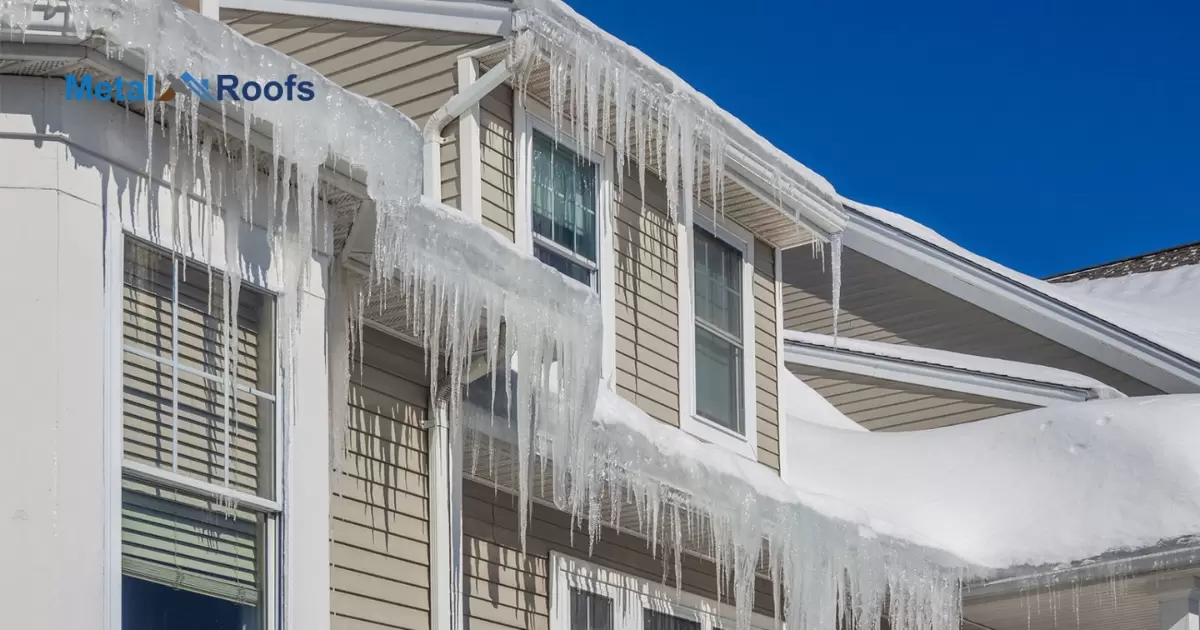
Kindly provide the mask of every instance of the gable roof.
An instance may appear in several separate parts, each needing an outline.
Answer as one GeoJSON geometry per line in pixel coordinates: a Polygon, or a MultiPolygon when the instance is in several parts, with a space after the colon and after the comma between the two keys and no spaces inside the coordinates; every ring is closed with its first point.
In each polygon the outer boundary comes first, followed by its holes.
{"type": "Polygon", "coordinates": [[[920,223],[881,208],[844,200],[851,222],[845,237],[846,245],[947,292],[1170,393],[1200,392],[1200,325],[1178,317],[1131,308],[1129,304],[1030,277],[963,248],[920,223]]]}

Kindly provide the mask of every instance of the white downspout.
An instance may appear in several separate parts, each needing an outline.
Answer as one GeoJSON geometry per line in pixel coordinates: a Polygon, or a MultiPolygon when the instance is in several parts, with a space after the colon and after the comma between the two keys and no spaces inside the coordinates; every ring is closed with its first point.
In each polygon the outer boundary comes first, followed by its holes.
{"type": "Polygon", "coordinates": [[[502,60],[499,64],[450,99],[430,117],[423,130],[424,142],[423,156],[424,170],[423,192],[426,197],[441,201],[440,184],[440,169],[441,163],[440,146],[444,140],[441,136],[441,131],[451,121],[456,119],[511,76],[507,60],[502,60]]]}
{"type": "MultiPolygon", "coordinates": [[[[460,515],[461,469],[461,464],[452,452],[448,406],[445,399],[449,389],[443,385],[437,392],[431,392],[430,412],[434,418],[427,424],[430,521],[430,580],[431,630],[456,630],[462,627],[463,607],[461,593],[461,534],[460,515]]],[[[423,191],[425,197],[441,202],[441,131],[451,121],[458,118],[511,76],[507,61],[503,61],[451,98],[429,118],[423,130],[423,191]]],[[[487,367],[486,359],[473,361],[464,382],[469,383],[487,367]]]]}

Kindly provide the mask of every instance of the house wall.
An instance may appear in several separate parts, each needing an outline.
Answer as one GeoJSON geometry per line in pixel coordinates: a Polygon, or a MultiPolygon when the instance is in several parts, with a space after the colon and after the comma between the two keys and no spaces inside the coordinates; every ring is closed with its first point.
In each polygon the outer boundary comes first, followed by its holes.
{"type": "Polygon", "coordinates": [[[668,215],[665,183],[659,178],[647,173],[644,198],[638,181],[638,171],[630,168],[623,178],[623,186],[613,211],[614,282],[615,290],[616,390],[656,420],[679,426],[679,356],[677,259],[678,251],[674,222],[668,215]]]}
{"type": "Polygon", "coordinates": [[[847,416],[871,430],[919,430],[969,422],[1029,409],[1031,405],[917,385],[884,380],[856,374],[792,364],[787,367],[847,416]]]}
{"type": "MultiPolygon", "coordinates": [[[[120,592],[120,380],[120,362],[120,288],[106,291],[106,273],[121,256],[120,230],[167,247],[175,230],[170,182],[166,171],[167,141],[156,133],[151,141],[155,158],[147,174],[147,135],[143,118],[111,103],[66,101],[62,79],[2,76],[0,88],[0,209],[6,224],[0,232],[0,286],[7,307],[0,310],[0,399],[5,401],[6,438],[0,445],[0,542],[0,600],[7,624],[16,627],[104,628],[107,614],[119,628],[120,592]]],[[[328,508],[328,432],[300,430],[292,435],[288,479],[289,547],[282,552],[292,558],[287,611],[296,628],[323,629],[328,618],[328,573],[314,568],[327,566],[328,508]]],[[[303,336],[295,349],[295,425],[325,427],[327,375],[322,334],[303,336]]],[[[283,275],[266,241],[249,238],[243,230],[241,266],[247,280],[277,292],[283,275]]],[[[317,241],[299,322],[305,330],[324,331],[324,256],[329,243],[317,241]]],[[[192,223],[179,226],[181,233],[201,234],[199,201],[184,199],[192,223]]],[[[205,261],[201,249],[184,244],[184,254],[225,269],[222,251],[205,261]]],[[[241,214],[236,195],[231,193],[223,204],[241,214]]],[[[225,228],[218,217],[213,226],[218,241],[225,228]]],[[[266,207],[262,203],[251,211],[257,221],[266,207]]]]}
{"type": "Polygon", "coordinates": [[[756,239],[754,243],[754,283],[753,290],[755,322],[754,337],[758,461],[778,472],[780,468],[780,443],[779,426],[777,333],[775,249],[763,241],[756,239]]]}
{"type": "MultiPolygon", "coordinates": [[[[430,116],[458,91],[457,60],[459,56],[499,41],[498,37],[423,29],[228,9],[221,9],[221,20],[252,40],[272,47],[313,68],[339,85],[392,106],[409,117],[422,129],[430,116]]],[[[459,151],[456,121],[442,131],[446,141],[442,146],[442,201],[453,207],[460,207],[459,151]]]]}
{"type": "Polygon", "coordinates": [[[430,600],[427,433],[423,427],[429,398],[423,351],[416,346],[367,328],[364,333],[361,370],[357,360],[353,361],[350,413],[344,464],[331,489],[330,570],[331,628],[338,629],[428,628],[430,621],[430,600]]]}
{"type": "MultiPolygon", "coordinates": [[[[1129,395],[1153,395],[1161,392],[1147,384],[925,283],[847,247],[844,253],[839,334],[847,337],[918,346],[1044,365],[1091,376],[1129,395]]],[[[826,334],[832,334],[831,278],[828,261],[814,256],[810,247],[787,250],[783,255],[784,323],[787,329],[826,334]]]]}

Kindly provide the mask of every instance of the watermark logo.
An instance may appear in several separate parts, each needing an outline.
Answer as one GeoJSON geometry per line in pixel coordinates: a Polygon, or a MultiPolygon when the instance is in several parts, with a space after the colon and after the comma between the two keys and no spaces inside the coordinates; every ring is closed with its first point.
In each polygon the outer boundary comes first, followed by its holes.
{"type": "MultiPolygon", "coordinates": [[[[178,79],[183,88],[200,100],[212,102],[223,101],[256,101],[263,99],[270,101],[311,101],[316,97],[312,81],[299,81],[297,75],[291,74],[281,81],[243,81],[233,74],[220,74],[216,76],[215,85],[205,78],[198,78],[185,71],[178,79]]],[[[88,74],[66,76],[66,100],[96,100],[118,102],[173,101],[178,94],[170,82],[148,74],[143,81],[132,81],[119,77],[109,80],[100,79],[88,74]],[[159,92],[159,86],[166,86],[163,90],[159,92]]]]}

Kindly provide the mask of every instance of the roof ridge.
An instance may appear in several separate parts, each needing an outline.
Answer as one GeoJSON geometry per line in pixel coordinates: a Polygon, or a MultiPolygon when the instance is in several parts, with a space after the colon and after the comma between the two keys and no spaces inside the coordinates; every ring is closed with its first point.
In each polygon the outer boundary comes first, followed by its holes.
{"type": "MultiPolygon", "coordinates": [[[[1194,241],[1136,255],[1055,274],[1045,277],[1046,281],[1057,283],[1069,282],[1085,278],[1070,278],[1074,276],[1081,275],[1122,264],[1183,250],[1194,248],[1200,249],[1200,241],[1194,241]]],[[[1135,270],[1129,273],[1137,273],[1135,270]]]]}

